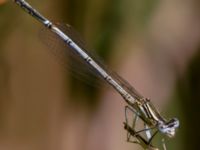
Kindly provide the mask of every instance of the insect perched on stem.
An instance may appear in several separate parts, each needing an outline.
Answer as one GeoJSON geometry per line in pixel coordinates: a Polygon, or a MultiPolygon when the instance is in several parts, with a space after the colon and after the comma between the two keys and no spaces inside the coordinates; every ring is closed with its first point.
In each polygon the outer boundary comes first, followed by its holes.
{"type": "MultiPolygon", "coordinates": [[[[124,123],[124,127],[127,132],[127,141],[140,144],[144,149],[149,149],[153,150],[158,149],[152,143],[153,140],[157,133],[161,133],[169,137],[174,137],[176,130],[179,126],[179,121],[175,118],[169,120],[162,117],[155,107],[152,104],[149,99],[145,98],[136,92],[134,88],[117,74],[112,73],[99,64],[95,59],[90,56],[88,52],[84,49],[70,37],[70,35],[64,33],[64,31],[43,16],[37,11],[30,6],[25,0],[13,0],[17,4],[28,13],[33,17],[43,24],[47,29],[58,37],[65,45],[67,49],[63,53],[67,53],[67,51],[73,52],[78,58],[85,62],[85,64],[94,70],[95,73],[102,78],[116,90],[123,98],[127,102],[128,106],[125,107],[125,112],[126,122],[124,123]],[[140,120],[144,126],[141,130],[137,130],[136,127],[138,123],[138,120],[140,120]],[[134,119],[130,122],[128,118],[128,113],[131,112],[134,119]],[[133,142],[131,139],[133,136],[135,139],[133,142]]],[[[163,149],[166,149],[164,144],[163,149]]]]}

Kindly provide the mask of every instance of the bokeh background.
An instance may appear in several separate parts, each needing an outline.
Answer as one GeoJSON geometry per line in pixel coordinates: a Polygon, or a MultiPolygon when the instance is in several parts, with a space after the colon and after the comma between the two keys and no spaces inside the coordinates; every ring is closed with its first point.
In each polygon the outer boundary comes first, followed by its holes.
{"type": "MultiPolygon", "coordinates": [[[[163,115],[170,118],[175,116],[179,118],[181,125],[175,138],[168,141],[168,150],[195,150],[200,149],[199,143],[200,135],[199,125],[200,87],[200,4],[198,0],[134,0],[130,1],[126,0],[47,0],[37,1],[29,0],[28,2],[50,19],[57,22],[64,22],[72,25],[80,34],[95,53],[111,68],[117,72],[132,84],[143,95],[150,98],[163,115]]],[[[123,127],[125,102],[112,88],[93,81],[89,86],[80,80],[71,77],[75,76],[61,66],[53,55],[49,55],[49,49],[38,39],[38,33],[41,29],[41,25],[15,5],[12,1],[0,0],[0,123],[0,150],[7,150],[122,150],[142,150],[139,146],[126,142],[126,133],[123,127]]]]}

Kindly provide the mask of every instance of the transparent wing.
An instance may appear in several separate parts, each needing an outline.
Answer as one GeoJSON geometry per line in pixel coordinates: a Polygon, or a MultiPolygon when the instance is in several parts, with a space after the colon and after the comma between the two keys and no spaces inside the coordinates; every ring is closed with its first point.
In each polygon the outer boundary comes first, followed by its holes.
{"type": "MultiPolygon", "coordinates": [[[[99,77],[100,77],[98,73],[82,59],[72,50],[55,34],[50,31],[46,28],[43,28],[40,33],[40,38],[43,42],[44,44],[48,46],[54,56],[56,56],[58,62],[64,66],[65,66],[69,72],[73,74],[72,76],[79,80],[83,81],[90,85],[94,86],[93,81],[98,81],[99,77]]],[[[82,39],[78,33],[69,25],[63,24],[56,24],[59,29],[60,29],[85,51],[107,72],[125,89],[133,96],[137,99],[139,100],[143,98],[130,84],[117,74],[109,69],[101,62],[99,58],[95,57],[88,51],[82,39]]],[[[98,85],[102,83],[102,81],[94,83],[98,85]]]]}
{"type": "MultiPolygon", "coordinates": [[[[54,59],[63,66],[71,75],[71,77],[72,77],[89,85],[96,87],[96,84],[101,84],[100,82],[96,82],[94,86],[93,82],[98,80],[97,76],[94,74],[94,70],[83,60],[79,58],[76,53],[67,46],[60,37],[47,29],[48,28],[43,27],[40,31],[39,36],[40,40],[47,46],[49,51],[54,55],[56,59],[54,59]]],[[[85,49],[85,46],[83,42],[79,37],[78,33],[75,32],[71,26],[62,24],[56,24],[58,27],[60,29],[67,35],[82,48],[85,49]]]]}
{"type": "Polygon", "coordinates": [[[110,73],[115,80],[119,82],[117,83],[121,83],[119,84],[131,95],[138,100],[140,100],[144,98],[140,93],[136,91],[136,89],[132,86],[124,79],[116,73],[112,72],[110,73]]]}

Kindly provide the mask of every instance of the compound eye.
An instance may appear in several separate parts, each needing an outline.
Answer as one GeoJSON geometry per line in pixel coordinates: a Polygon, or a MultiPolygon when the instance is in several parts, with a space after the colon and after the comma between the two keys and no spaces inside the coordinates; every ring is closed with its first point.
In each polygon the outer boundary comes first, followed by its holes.
{"type": "Polygon", "coordinates": [[[172,128],[176,128],[179,127],[179,120],[175,118],[171,119],[171,121],[169,123],[168,127],[172,128]]]}

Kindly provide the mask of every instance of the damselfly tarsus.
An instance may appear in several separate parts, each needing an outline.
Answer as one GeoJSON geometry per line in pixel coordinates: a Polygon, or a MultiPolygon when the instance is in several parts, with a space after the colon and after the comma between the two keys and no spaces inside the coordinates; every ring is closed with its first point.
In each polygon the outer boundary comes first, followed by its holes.
{"type": "Polygon", "coordinates": [[[43,16],[37,11],[30,6],[26,1],[22,0],[14,0],[15,4],[16,3],[28,13],[40,22],[47,28],[61,39],[65,45],[69,47],[72,51],[94,69],[96,73],[100,76],[118,92],[123,98],[127,102],[128,106],[126,107],[125,112],[127,114],[127,111],[132,111],[135,116],[131,126],[128,123],[127,116],[126,114],[126,122],[123,124],[128,133],[127,139],[130,141],[130,137],[135,137],[136,141],[132,141],[139,144],[145,149],[157,149],[152,144],[152,140],[158,132],[162,133],[169,137],[173,137],[177,128],[179,127],[179,121],[175,118],[168,120],[162,117],[155,107],[152,104],[149,99],[145,98],[137,93],[127,82],[117,75],[112,74],[105,69],[99,64],[83,49],[67,35],[60,29],[54,24],[43,16]],[[136,132],[135,127],[138,118],[142,120],[144,125],[144,129],[136,132]],[[144,138],[140,133],[144,132],[147,138],[144,138]],[[152,133],[153,129],[155,131],[152,133]]]}

